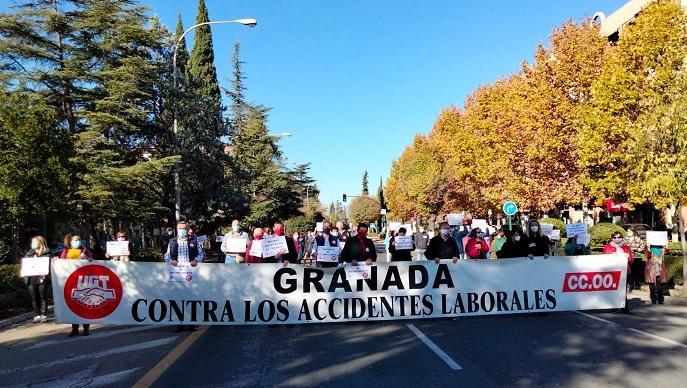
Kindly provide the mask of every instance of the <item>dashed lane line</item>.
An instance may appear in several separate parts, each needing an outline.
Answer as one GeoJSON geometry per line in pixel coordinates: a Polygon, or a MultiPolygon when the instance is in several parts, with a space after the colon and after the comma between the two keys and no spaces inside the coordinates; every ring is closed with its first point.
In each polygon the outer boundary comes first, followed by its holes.
{"type": "Polygon", "coordinates": [[[458,364],[447,354],[438,346],[416,327],[412,324],[406,324],[407,327],[426,345],[442,360],[453,370],[462,370],[462,367],[458,364]]]}

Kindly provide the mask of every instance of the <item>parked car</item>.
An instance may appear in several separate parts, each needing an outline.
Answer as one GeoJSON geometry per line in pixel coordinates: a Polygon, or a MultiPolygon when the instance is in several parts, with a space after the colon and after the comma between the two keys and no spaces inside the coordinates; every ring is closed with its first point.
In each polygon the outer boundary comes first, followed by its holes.
{"type": "Polygon", "coordinates": [[[646,239],[646,232],[651,230],[652,232],[653,228],[647,224],[635,223],[629,223],[624,225],[624,229],[626,229],[635,228],[635,229],[637,233],[642,239],[646,239]]]}

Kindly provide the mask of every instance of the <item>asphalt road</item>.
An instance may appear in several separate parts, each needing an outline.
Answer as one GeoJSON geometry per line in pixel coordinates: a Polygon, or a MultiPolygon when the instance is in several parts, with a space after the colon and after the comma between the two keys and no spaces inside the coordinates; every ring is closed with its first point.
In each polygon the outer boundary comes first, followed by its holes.
{"type": "Polygon", "coordinates": [[[400,386],[563,386],[568,387],[629,386],[684,387],[687,380],[687,299],[668,297],[665,305],[652,305],[646,301],[646,293],[633,292],[634,315],[597,312],[462,318],[458,320],[426,320],[302,325],[294,327],[210,327],[195,333],[173,333],[171,327],[92,327],[91,336],[68,338],[69,325],[23,323],[0,333],[0,386],[131,386],[152,370],[160,375],[149,381],[158,387],[183,386],[221,386],[240,387],[263,386],[372,386],[377,387],[400,386]],[[178,357],[167,365],[158,365],[162,359],[176,353],[178,357]]]}

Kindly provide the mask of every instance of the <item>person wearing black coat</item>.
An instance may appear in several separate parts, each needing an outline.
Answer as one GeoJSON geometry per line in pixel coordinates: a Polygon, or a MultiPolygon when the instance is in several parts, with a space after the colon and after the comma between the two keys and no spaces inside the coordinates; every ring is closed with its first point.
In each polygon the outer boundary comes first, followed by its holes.
{"type": "Polygon", "coordinates": [[[455,240],[449,235],[451,234],[449,226],[447,222],[442,222],[440,225],[440,233],[432,238],[425,253],[427,260],[433,260],[438,264],[441,259],[452,259],[455,264],[458,261],[460,253],[455,240]]]}
{"type": "Polygon", "coordinates": [[[288,252],[275,256],[271,258],[263,258],[263,262],[269,263],[271,262],[275,263],[280,261],[286,264],[293,263],[297,263],[297,253],[295,245],[293,238],[285,235],[285,229],[283,223],[279,222],[275,222],[273,226],[274,233],[276,237],[285,236],[288,252]]]}
{"type": "Polygon", "coordinates": [[[508,238],[502,247],[498,254],[498,259],[525,257],[528,255],[526,242],[522,232],[516,229],[511,232],[507,232],[508,238]]]}
{"type": "Polygon", "coordinates": [[[539,222],[535,219],[528,220],[526,235],[527,251],[528,257],[541,256],[548,258],[550,250],[550,241],[548,236],[542,234],[541,228],[539,222]]]}
{"type": "Polygon", "coordinates": [[[391,261],[412,261],[412,252],[415,248],[415,244],[413,241],[413,249],[401,249],[403,250],[396,249],[396,238],[400,236],[406,236],[406,229],[402,227],[398,229],[398,234],[390,239],[389,246],[389,251],[391,255],[391,261]]]}
{"type": "Polygon", "coordinates": [[[357,235],[349,238],[346,243],[341,253],[339,261],[341,262],[348,263],[357,264],[358,261],[365,261],[368,266],[373,262],[376,262],[377,254],[375,245],[373,241],[367,237],[368,227],[365,223],[358,224],[357,235]]]}

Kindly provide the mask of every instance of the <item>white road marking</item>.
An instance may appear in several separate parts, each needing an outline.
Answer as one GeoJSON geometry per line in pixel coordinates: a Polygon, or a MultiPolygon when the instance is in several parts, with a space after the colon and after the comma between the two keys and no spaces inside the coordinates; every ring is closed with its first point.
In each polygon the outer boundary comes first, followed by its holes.
{"type": "MultiPolygon", "coordinates": [[[[656,335],[640,330],[632,328],[628,328],[622,327],[628,330],[653,338],[678,347],[687,348],[687,345],[667,338],[656,335]]],[[[577,311],[573,311],[588,318],[592,319],[613,325],[623,327],[616,323],[593,315],[577,311]]]]}
{"type": "Polygon", "coordinates": [[[687,348],[687,345],[667,338],[656,335],[640,330],[632,328],[629,328],[628,330],[641,334],[645,335],[652,338],[665,342],[670,344],[684,348],[687,348]]]}
{"type": "Polygon", "coordinates": [[[47,388],[66,388],[86,386],[100,386],[117,384],[126,379],[141,369],[139,368],[130,369],[99,376],[79,374],[74,374],[62,377],[58,379],[28,384],[28,386],[38,388],[46,387],[47,388]]]}
{"type": "Polygon", "coordinates": [[[44,363],[31,365],[23,367],[3,370],[0,370],[0,376],[12,373],[23,372],[37,368],[48,368],[85,360],[94,360],[92,359],[116,355],[122,353],[133,352],[157,347],[167,345],[173,342],[179,337],[176,336],[156,340],[115,348],[93,353],[85,354],[69,358],[62,359],[44,363]]]}
{"type": "Polygon", "coordinates": [[[453,370],[462,370],[462,367],[458,364],[447,354],[438,346],[427,337],[418,329],[412,324],[406,324],[407,327],[426,345],[453,370]]]}
{"type": "Polygon", "coordinates": [[[91,333],[88,337],[78,336],[66,339],[52,340],[41,341],[25,349],[26,350],[32,350],[56,344],[63,344],[78,341],[83,341],[91,339],[98,339],[120,334],[124,334],[159,328],[162,326],[138,326],[119,330],[96,331],[96,332],[91,331],[91,333]]]}
{"type": "Polygon", "coordinates": [[[584,316],[588,318],[592,319],[609,324],[614,325],[618,325],[617,323],[598,317],[590,314],[579,311],[573,311],[573,312],[584,316]]]}

